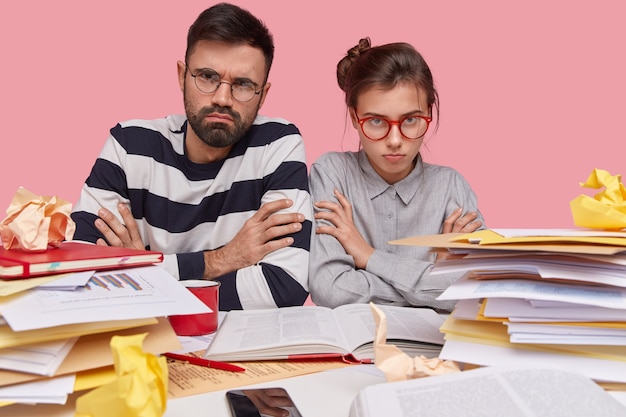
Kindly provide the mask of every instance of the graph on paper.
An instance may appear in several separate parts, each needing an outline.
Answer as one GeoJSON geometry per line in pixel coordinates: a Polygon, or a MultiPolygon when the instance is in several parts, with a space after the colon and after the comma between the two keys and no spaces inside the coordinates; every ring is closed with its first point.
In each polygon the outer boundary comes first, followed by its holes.
{"type": "Polygon", "coordinates": [[[45,308],[50,308],[55,310],[68,308],[73,309],[81,305],[90,307],[133,304],[143,299],[147,302],[155,302],[169,299],[169,295],[153,285],[147,277],[133,270],[126,270],[118,272],[105,272],[94,274],[84,287],[71,291],[38,291],[34,293],[38,303],[45,308]]]}
{"type": "Polygon", "coordinates": [[[127,273],[110,273],[108,274],[95,275],[89,280],[86,286],[86,290],[96,291],[100,289],[108,291],[131,289],[135,291],[141,291],[142,289],[140,282],[129,274],[127,273]]]}
{"type": "Polygon", "coordinates": [[[150,266],[98,272],[91,276],[85,286],[70,291],[64,290],[34,289],[26,292],[22,295],[0,303],[0,312],[13,331],[29,330],[66,324],[170,316],[168,315],[207,313],[209,308],[197,298],[174,277],[159,266],[150,266]]]}

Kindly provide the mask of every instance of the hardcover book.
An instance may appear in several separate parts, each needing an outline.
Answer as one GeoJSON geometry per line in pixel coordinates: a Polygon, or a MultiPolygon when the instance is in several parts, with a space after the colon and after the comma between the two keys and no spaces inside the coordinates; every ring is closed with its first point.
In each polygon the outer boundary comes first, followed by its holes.
{"type": "Polygon", "coordinates": [[[163,261],[163,254],[159,252],[108,246],[103,246],[82,242],[62,242],[59,247],[48,249],[44,251],[29,251],[18,249],[6,250],[0,246],[0,279],[15,279],[79,271],[112,269],[154,264],[163,261]]]}

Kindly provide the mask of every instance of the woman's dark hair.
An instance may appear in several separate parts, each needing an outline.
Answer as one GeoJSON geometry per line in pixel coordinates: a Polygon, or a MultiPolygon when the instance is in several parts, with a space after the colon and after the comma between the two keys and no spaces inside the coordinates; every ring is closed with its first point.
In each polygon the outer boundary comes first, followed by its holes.
{"type": "Polygon", "coordinates": [[[216,41],[231,43],[246,43],[251,46],[260,48],[265,56],[266,81],[273,61],[274,53],[273,37],[263,22],[254,16],[250,12],[239,7],[228,3],[219,3],[203,11],[189,28],[187,39],[186,62],[192,53],[197,42],[201,40],[216,41]]]}
{"type": "Polygon", "coordinates": [[[430,69],[420,53],[416,51],[414,47],[407,43],[393,43],[372,47],[369,38],[362,38],[357,45],[348,50],[347,55],[338,62],[337,69],[337,79],[339,86],[345,93],[345,101],[347,106],[355,109],[359,95],[374,86],[386,89],[391,89],[402,82],[411,82],[423,90],[426,94],[428,110],[432,113],[433,108],[436,112],[438,121],[439,107],[439,100],[430,69]]]}

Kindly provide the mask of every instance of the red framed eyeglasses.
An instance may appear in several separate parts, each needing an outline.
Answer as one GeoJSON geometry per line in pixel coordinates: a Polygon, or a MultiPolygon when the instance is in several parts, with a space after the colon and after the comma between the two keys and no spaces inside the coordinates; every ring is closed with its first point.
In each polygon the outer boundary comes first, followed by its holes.
{"type": "Polygon", "coordinates": [[[399,120],[392,120],[379,116],[371,116],[359,118],[357,109],[355,107],[355,115],[363,133],[369,139],[375,141],[384,139],[389,133],[393,125],[397,125],[403,138],[410,140],[415,140],[419,139],[425,135],[432,120],[430,116],[417,115],[413,114],[405,117],[399,120]]]}

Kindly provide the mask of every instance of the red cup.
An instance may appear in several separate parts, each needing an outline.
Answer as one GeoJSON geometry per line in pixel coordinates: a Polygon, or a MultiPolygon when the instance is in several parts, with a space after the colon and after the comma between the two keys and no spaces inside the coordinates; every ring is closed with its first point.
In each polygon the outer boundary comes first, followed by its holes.
{"type": "Polygon", "coordinates": [[[177,315],[169,316],[169,321],[176,334],[180,336],[194,336],[208,334],[214,332],[218,326],[218,311],[219,289],[220,281],[196,280],[184,280],[180,283],[187,288],[198,298],[205,303],[208,307],[212,309],[211,313],[194,314],[186,315],[177,315]]]}

